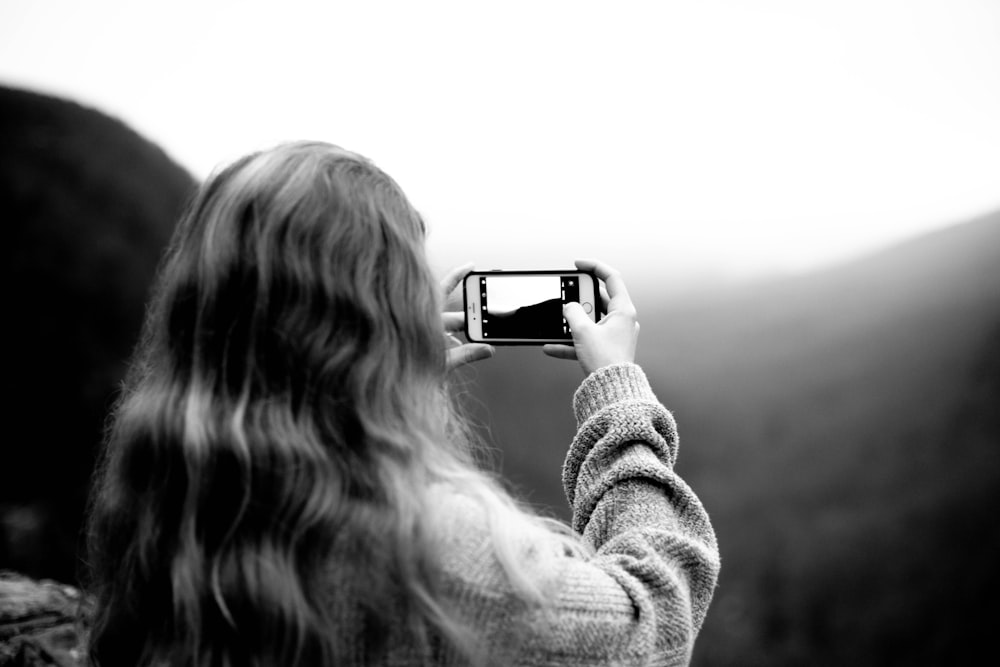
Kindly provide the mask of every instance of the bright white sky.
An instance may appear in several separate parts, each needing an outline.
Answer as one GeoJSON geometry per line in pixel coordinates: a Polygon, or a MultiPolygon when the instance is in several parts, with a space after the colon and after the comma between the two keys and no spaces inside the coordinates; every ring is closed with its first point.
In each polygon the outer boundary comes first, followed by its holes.
{"type": "Polygon", "coordinates": [[[560,275],[549,275],[545,276],[487,276],[488,301],[487,306],[489,313],[502,313],[511,312],[521,307],[535,304],[551,299],[561,298],[561,288],[560,275]]]}
{"type": "Polygon", "coordinates": [[[565,268],[578,256],[601,256],[629,273],[673,278],[691,272],[729,277],[818,267],[916,233],[1000,208],[1000,0],[697,0],[669,2],[335,2],[299,3],[4,0],[0,7],[0,81],[72,97],[122,118],[202,178],[222,161],[285,139],[325,139],[369,156],[396,178],[431,224],[430,252],[439,266],[473,259],[479,268],[565,268]]]}

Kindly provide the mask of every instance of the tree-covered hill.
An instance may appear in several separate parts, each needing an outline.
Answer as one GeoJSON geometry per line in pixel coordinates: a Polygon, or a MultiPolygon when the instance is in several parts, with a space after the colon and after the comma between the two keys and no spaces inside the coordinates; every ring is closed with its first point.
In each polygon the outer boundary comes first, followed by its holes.
{"type": "Polygon", "coordinates": [[[6,354],[1,380],[3,441],[0,451],[0,567],[72,582],[77,569],[75,551],[88,480],[105,415],[140,327],[148,290],[159,258],[180,212],[196,182],[160,149],[115,119],[75,103],[27,91],[0,87],[0,221],[4,236],[0,266],[0,301],[3,305],[2,347],[6,354]]]}

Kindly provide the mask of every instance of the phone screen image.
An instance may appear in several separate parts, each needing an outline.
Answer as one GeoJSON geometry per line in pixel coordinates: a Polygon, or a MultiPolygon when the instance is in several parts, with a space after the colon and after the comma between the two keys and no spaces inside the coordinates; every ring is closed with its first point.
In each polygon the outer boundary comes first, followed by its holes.
{"type": "Polygon", "coordinates": [[[484,340],[513,338],[518,339],[552,339],[571,340],[572,336],[568,325],[562,315],[562,308],[565,303],[579,301],[580,288],[578,276],[553,274],[549,275],[513,275],[481,276],[479,281],[482,315],[482,334],[484,340]]]}

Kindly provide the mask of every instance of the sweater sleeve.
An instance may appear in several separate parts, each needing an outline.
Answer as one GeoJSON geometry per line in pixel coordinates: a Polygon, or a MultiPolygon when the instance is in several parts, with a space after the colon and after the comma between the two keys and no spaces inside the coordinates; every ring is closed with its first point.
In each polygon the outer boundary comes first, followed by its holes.
{"type": "Polygon", "coordinates": [[[610,599],[617,599],[627,612],[608,622],[609,643],[621,646],[626,663],[686,664],[710,603],[719,573],[719,556],[716,538],[707,514],[697,496],[673,470],[677,455],[678,441],[675,421],[654,395],[641,368],[633,363],[600,368],[586,379],[573,397],[578,431],[567,454],[563,470],[563,486],[572,510],[572,526],[594,551],[594,556],[574,573],[610,599]]]}
{"type": "Polygon", "coordinates": [[[633,363],[602,368],[588,376],[573,397],[578,429],[562,468],[564,488],[572,510],[572,525],[593,553],[587,558],[565,558],[539,566],[555,575],[550,606],[534,614],[523,645],[525,663],[559,665],[688,665],[695,639],[705,617],[718,576],[719,558],[716,539],[707,514],[695,494],[674,472],[678,441],[674,419],[655,397],[642,370],[633,363]]]}
{"type": "Polygon", "coordinates": [[[586,379],[573,397],[579,428],[566,457],[562,478],[572,511],[572,526],[586,544],[586,556],[567,553],[554,538],[551,546],[534,542],[528,557],[531,569],[545,581],[546,604],[531,606],[520,603],[492,552],[478,512],[472,503],[448,501],[453,513],[451,553],[456,599],[466,619],[485,632],[499,665],[686,665],[690,660],[692,648],[712,597],[719,570],[719,556],[714,532],[699,499],[672,470],[677,454],[677,434],[671,414],[656,399],[642,370],[632,363],[601,368],[586,379]]]}

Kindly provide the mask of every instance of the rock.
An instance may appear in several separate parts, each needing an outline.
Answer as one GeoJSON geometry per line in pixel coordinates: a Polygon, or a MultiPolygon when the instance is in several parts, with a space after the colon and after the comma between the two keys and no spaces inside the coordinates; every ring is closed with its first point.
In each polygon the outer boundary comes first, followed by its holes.
{"type": "Polygon", "coordinates": [[[89,621],[93,608],[92,600],[76,588],[49,580],[34,580],[12,571],[0,571],[0,667],[34,667],[44,665],[54,665],[60,667],[83,667],[87,665],[86,648],[89,621]]]}

